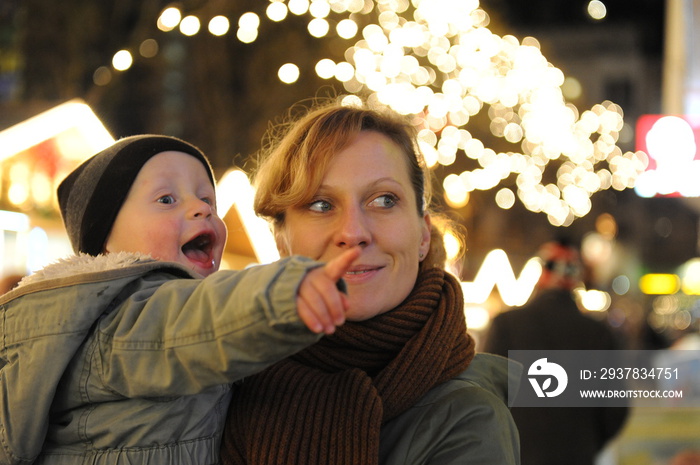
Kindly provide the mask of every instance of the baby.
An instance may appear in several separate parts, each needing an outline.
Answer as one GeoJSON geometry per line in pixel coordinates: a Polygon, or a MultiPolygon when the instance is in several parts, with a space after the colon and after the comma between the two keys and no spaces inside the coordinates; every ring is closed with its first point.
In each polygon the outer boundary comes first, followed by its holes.
{"type": "Polygon", "coordinates": [[[80,165],[58,187],[59,204],[68,234],[76,254],[26,277],[15,289],[0,297],[0,464],[33,463],[69,464],[82,463],[117,464],[143,463],[218,464],[221,432],[231,393],[231,385],[304,348],[344,323],[347,304],[340,279],[359,254],[354,248],[325,265],[299,256],[241,271],[218,271],[226,239],[226,226],[217,215],[214,176],[206,156],[191,144],[169,136],[143,135],[124,138],[80,165]]]}

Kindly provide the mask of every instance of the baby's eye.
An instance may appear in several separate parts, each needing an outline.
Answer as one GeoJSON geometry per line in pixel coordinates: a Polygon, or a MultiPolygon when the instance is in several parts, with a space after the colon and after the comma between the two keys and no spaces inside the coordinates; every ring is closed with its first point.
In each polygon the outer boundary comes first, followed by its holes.
{"type": "Polygon", "coordinates": [[[308,206],[309,210],[316,212],[326,212],[331,210],[332,209],[332,205],[327,201],[323,200],[318,200],[313,202],[308,206]]]}
{"type": "Polygon", "coordinates": [[[390,208],[396,205],[398,199],[395,195],[389,194],[386,194],[379,196],[371,201],[369,205],[383,208],[390,208]]]}
{"type": "Polygon", "coordinates": [[[201,200],[209,205],[214,213],[216,213],[217,208],[216,206],[216,202],[214,198],[206,197],[204,198],[201,199],[201,200]]]}
{"type": "Polygon", "coordinates": [[[157,199],[158,204],[159,203],[166,204],[171,204],[175,203],[175,200],[173,196],[171,195],[165,195],[157,199]]]}

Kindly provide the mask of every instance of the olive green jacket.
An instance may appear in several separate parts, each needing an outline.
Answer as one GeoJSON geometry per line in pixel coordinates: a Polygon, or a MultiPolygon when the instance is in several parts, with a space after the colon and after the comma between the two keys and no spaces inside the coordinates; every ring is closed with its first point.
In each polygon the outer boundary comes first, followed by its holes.
{"type": "Polygon", "coordinates": [[[179,265],[123,253],[94,257],[79,255],[50,266],[24,280],[19,287],[0,298],[0,464],[218,464],[220,438],[230,398],[231,384],[318,341],[319,336],[309,331],[297,317],[295,299],[298,286],[306,272],[319,263],[296,257],[242,271],[219,271],[204,279],[193,275],[179,265]]]}
{"type": "Polygon", "coordinates": [[[412,407],[383,426],[380,441],[380,465],[512,465],[520,463],[518,431],[507,406],[509,389],[514,396],[519,386],[522,369],[520,364],[497,355],[478,353],[468,368],[458,376],[432,389],[412,407]]]}

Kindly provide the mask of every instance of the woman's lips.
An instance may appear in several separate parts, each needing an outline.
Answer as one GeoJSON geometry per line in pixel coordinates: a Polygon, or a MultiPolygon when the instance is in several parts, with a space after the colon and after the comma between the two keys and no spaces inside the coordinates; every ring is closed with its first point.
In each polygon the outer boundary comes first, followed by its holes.
{"type": "Polygon", "coordinates": [[[384,267],[382,266],[354,266],[343,275],[343,279],[350,284],[357,284],[366,282],[374,278],[384,267]]]}

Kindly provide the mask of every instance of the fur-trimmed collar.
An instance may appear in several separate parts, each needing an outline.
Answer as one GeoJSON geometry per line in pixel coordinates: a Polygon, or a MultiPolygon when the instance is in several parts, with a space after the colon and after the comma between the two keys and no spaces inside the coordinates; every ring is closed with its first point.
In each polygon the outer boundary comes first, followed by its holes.
{"type": "Polygon", "coordinates": [[[63,258],[28,276],[22,279],[17,287],[50,279],[61,278],[71,276],[78,274],[124,268],[137,263],[142,263],[155,261],[155,259],[148,255],[138,253],[124,252],[118,252],[95,256],[81,253],[63,258]]]}

